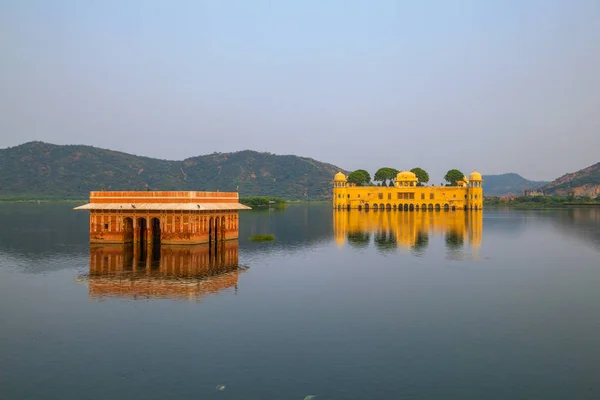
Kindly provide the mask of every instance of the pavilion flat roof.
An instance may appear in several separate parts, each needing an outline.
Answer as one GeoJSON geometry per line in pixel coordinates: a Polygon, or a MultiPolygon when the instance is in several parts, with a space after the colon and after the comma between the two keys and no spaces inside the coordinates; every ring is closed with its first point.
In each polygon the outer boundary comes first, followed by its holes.
{"type": "Polygon", "coordinates": [[[74,210],[117,210],[170,211],[214,211],[237,210],[247,210],[252,208],[237,202],[225,203],[218,203],[90,203],[74,208],[74,210]]]}

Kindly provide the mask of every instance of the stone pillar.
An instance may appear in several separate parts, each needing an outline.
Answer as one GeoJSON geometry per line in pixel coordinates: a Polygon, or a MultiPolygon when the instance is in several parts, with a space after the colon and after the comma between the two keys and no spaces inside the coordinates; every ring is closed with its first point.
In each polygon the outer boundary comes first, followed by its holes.
{"type": "Polygon", "coordinates": [[[154,240],[153,233],[153,218],[152,216],[148,216],[147,220],[146,229],[146,242],[149,246],[153,241],[154,240]]]}
{"type": "Polygon", "coordinates": [[[133,241],[134,243],[138,243],[140,239],[139,235],[139,231],[138,222],[136,217],[135,215],[132,217],[133,221],[133,241]]]}
{"type": "Polygon", "coordinates": [[[146,244],[146,256],[147,254],[146,261],[146,270],[148,273],[151,269],[151,263],[153,255],[153,246],[149,239],[146,244]]]}

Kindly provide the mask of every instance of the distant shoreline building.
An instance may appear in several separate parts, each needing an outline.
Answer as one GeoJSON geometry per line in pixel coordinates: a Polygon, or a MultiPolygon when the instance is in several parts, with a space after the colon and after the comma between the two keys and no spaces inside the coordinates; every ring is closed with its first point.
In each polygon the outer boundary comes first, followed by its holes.
{"type": "Polygon", "coordinates": [[[524,196],[531,197],[544,196],[545,194],[543,190],[539,189],[531,189],[527,190],[527,189],[522,191],[523,195],[524,196]]]}
{"type": "Polygon", "coordinates": [[[333,183],[333,208],[339,210],[386,210],[411,211],[420,210],[424,211],[443,210],[449,211],[462,210],[483,210],[483,200],[482,175],[475,170],[468,178],[464,176],[461,180],[457,182],[457,186],[417,186],[418,179],[414,173],[409,171],[402,171],[397,174],[393,187],[381,186],[358,186],[348,183],[345,175],[340,172],[335,175],[333,183]]]}
{"type": "Polygon", "coordinates": [[[239,203],[239,196],[237,192],[159,191],[98,191],[90,193],[90,203],[75,208],[75,210],[90,210],[90,243],[136,243],[143,247],[150,244],[181,245],[208,243],[215,243],[238,238],[238,211],[251,208],[239,203]]]}

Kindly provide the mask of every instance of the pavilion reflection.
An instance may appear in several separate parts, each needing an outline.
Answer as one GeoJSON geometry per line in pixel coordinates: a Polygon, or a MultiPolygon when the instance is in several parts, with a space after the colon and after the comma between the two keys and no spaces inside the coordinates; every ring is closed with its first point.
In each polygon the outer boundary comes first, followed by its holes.
{"type": "Polygon", "coordinates": [[[241,269],[238,263],[238,241],[231,240],[214,245],[159,246],[142,251],[135,251],[133,245],[113,245],[91,246],[89,274],[86,278],[89,284],[89,297],[93,299],[115,298],[134,299],[167,299],[196,301],[206,296],[228,290],[233,290],[237,293],[239,273],[241,269]]]}
{"type": "Polygon", "coordinates": [[[430,236],[438,235],[444,237],[449,258],[457,258],[456,252],[461,249],[467,244],[473,249],[477,249],[481,246],[482,238],[482,213],[438,211],[430,212],[400,212],[346,211],[334,211],[334,235],[336,243],[341,246],[348,245],[357,248],[368,248],[372,242],[378,250],[383,252],[405,247],[416,253],[423,252],[429,245],[430,236]]]}

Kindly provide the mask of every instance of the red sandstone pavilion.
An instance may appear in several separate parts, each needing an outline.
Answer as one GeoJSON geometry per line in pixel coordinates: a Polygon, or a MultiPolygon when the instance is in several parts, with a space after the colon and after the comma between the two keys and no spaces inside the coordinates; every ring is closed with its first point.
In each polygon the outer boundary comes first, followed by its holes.
{"type": "Polygon", "coordinates": [[[119,192],[111,191],[90,192],[90,203],[75,208],[75,210],[90,210],[90,243],[158,243],[168,245],[211,243],[238,238],[238,211],[251,208],[239,203],[239,196],[237,192],[159,191],[148,191],[144,192],[128,191],[119,192]]]}

